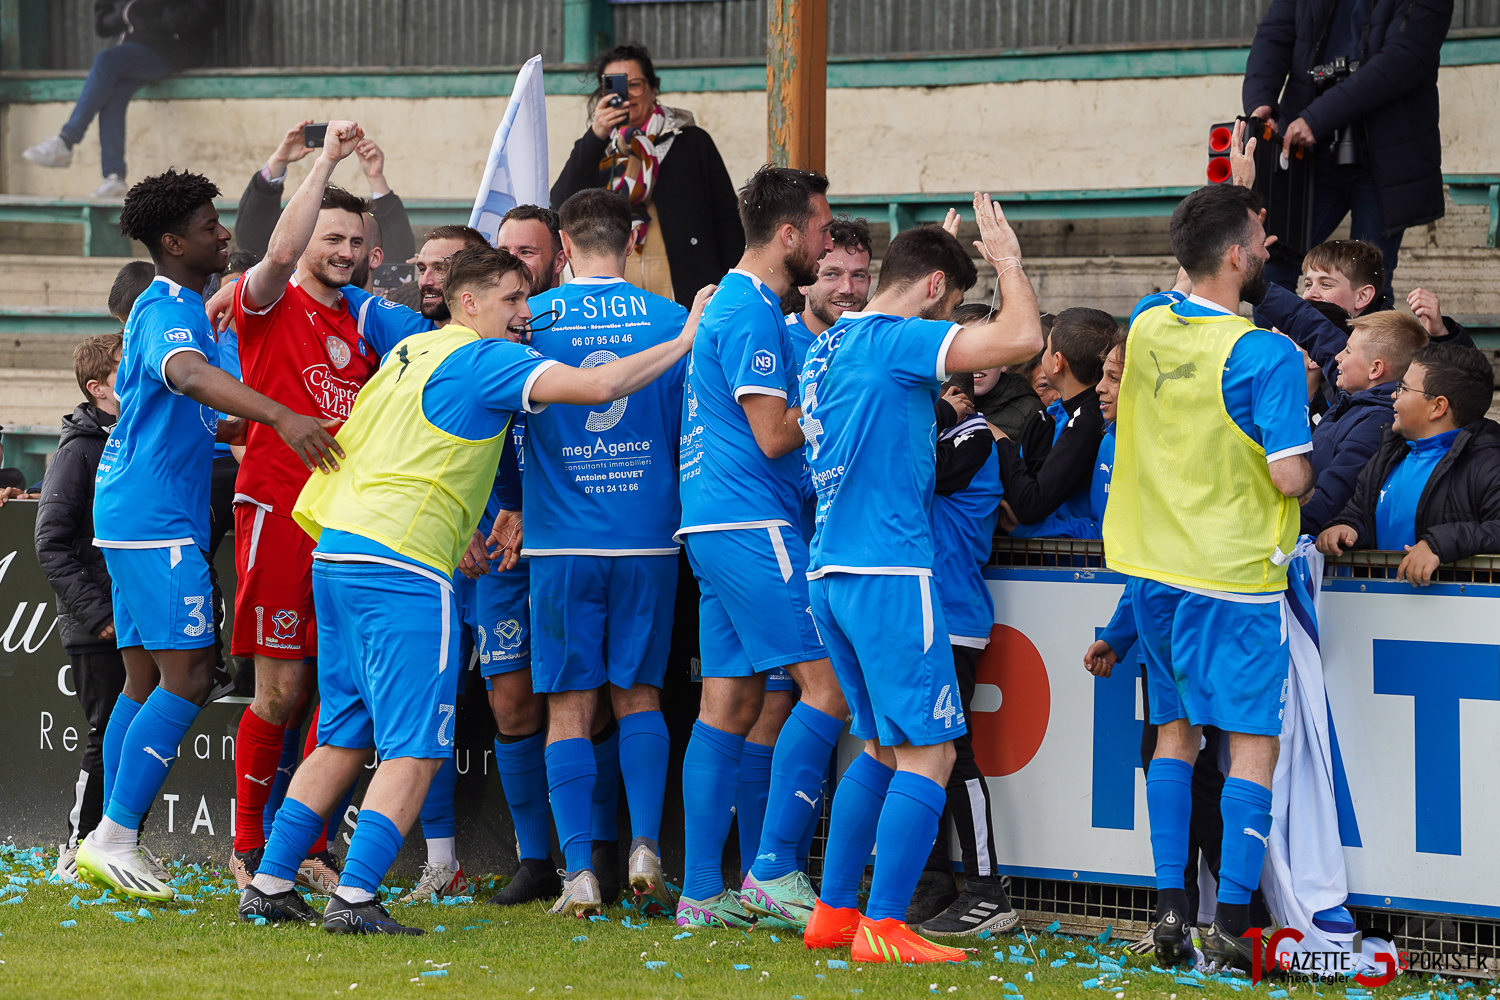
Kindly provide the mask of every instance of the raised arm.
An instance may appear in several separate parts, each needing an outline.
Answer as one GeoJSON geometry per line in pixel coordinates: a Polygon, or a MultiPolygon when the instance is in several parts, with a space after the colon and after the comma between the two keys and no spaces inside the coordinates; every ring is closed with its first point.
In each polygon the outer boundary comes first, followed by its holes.
{"type": "Polygon", "coordinates": [[[314,233],[325,188],[336,164],[352,153],[364,134],[356,123],[348,121],[331,121],[328,126],[325,146],[307,176],[284,208],[271,237],[264,259],[247,277],[248,284],[242,290],[242,299],[249,308],[262,308],[278,300],[314,233]]]}
{"type": "Polygon", "coordinates": [[[974,203],[982,239],[974,244],[996,270],[1002,304],[992,323],[962,328],[955,336],[948,349],[945,366],[948,372],[971,372],[993,367],[1023,363],[1034,356],[1045,346],[1035,294],[1021,266],[1021,253],[1018,240],[999,206],[985,193],[976,193],[974,203]]]}

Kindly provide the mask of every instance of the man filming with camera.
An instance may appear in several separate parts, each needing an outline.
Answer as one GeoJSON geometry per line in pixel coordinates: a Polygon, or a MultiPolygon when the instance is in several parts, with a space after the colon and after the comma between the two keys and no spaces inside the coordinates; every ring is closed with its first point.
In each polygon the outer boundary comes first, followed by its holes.
{"type": "MultiPolygon", "coordinates": [[[[1351,219],[1351,238],[1377,244],[1384,254],[1386,279],[1384,301],[1391,302],[1391,281],[1404,229],[1433,221],[1444,214],[1439,125],[1438,67],[1440,50],[1453,15],[1453,0],[1273,0],[1254,37],[1241,93],[1246,114],[1273,122],[1287,154],[1300,147],[1314,151],[1316,170],[1310,246],[1325,242],[1347,214],[1351,219]]],[[[1296,291],[1297,262],[1274,257],[1265,270],[1268,279],[1296,291]]]]}

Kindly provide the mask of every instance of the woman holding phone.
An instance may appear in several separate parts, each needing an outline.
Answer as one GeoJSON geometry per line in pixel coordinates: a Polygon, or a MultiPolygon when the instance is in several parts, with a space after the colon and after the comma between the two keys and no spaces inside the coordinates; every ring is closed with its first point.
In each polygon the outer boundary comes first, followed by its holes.
{"type": "Polygon", "coordinates": [[[696,126],[691,112],[658,104],[660,82],[646,47],[636,43],[617,46],[594,58],[589,69],[598,84],[590,100],[590,126],[577,142],[550,193],[554,210],[579,189],[606,187],[627,196],[632,206],[635,260],[628,265],[626,278],[644,288],[690,307],[698,288],[719,282],[744,251],[744,240],[735,190],[719,152],[707,132],[696,126]]]}

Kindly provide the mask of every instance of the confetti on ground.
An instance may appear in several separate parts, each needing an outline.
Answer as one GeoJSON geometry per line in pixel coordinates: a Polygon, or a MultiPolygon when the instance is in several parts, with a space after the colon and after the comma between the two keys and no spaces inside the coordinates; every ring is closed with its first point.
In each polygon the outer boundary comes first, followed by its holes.
{"type": "Polygon", "coordinates": [[[137,912],[136,916],[149,919],[154,919],[153,915],[149,910],[142,906],[137,912]]]}
{"type": "Polygon", "coordinates": [[[1057,968],[1065,966],[1069,963],[1066,958],[1060,958],[1049,963],[1051,968],[1057,968]]]}
{"type": "Polygon", "coordinates": [[[60,922],[59,926],[63,928],[70,928],[77,927],[78,923],[76,919],[69,919],[60,922]]]}
{"type": "Polygon", "coordinates": [[[582,943],[587,941],[588,937],[585,935],[579,935],[572,938],[573,943],[582,943]]]}
{"type": "Polygon", "coordinates": [[[848,962],[843,960],[831,959],[826,962],[827,969],[836,970],[848,970],[848,962]]]}
{"type": "Polygon", "coordinates": [[[645,967],[653,971],[658,970],[666,966],[667,962],[663,961],[648,961],[644,963],[645,967]]]}
{"type": "Polygon", "coordinates": [[[673,936],[673,940],[682,940],[693,937],[692,933],[688,931],[684,931],[673,936]]]}
{"type": "Polygon", "coordinates": [[[126,911],[112,911],[115,917],[122,922],[129,923],[134,923],[135,919],[126,911]]]}
{"type": "Polygon", "coordinates": [[[1086,980],[1079,984],[1082,989],[1091,989],[1096,988],[1099,984],[1099,980],[1096,978],[1086,980]]]}
{"type": "Polygon", "coordinates": [[[1198,986],[1199,984],[1197,980],[1188,976],[1174,976],[1173,982],[1180,984],[1191,986],[1198,986]]]}
{"type": "Polygon", "coordinates": [[[1046,927],[1044,932],[1048,934],[1054,934],[1060,930],[1061,926],[1060,922],[1055,920],[1046,927]]]}
{"type": "Polygon", "coordinates": [[[772,943],[780,943],[780,939],[775,935],[770,935],[770,939],[772,943]]]}
{"type": "Polygon", "coordinates": [[[442,925],[438,925],[433,928],[433,933],[442,932],[447,929],[442,925]]]}
{"type": "Polygon", "coordinates": [[[744,971],[748,970],[752,967],[747,964],[734,964],[733,967],[736,971],[744,971]]]}
{"type": "Polygon", "coordinates": [[[449,974],[447,969],[438,969],[434,970],[424,971],[419,974],[423,977],[447,977],[449,974]]]}

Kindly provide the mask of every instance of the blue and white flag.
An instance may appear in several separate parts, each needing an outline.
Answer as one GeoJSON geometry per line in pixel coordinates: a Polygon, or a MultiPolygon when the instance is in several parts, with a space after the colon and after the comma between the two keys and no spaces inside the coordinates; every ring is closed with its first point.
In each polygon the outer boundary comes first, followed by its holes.
{"type": "Polygon", "coordinates": [[[469,222],[493,245],[496,241],[501,216],[519,204],[549,205],[548,179],[549,175],[544,80],[541,55],[529,59],[519,72],[502,120],[496,131],[469,222]]]}

